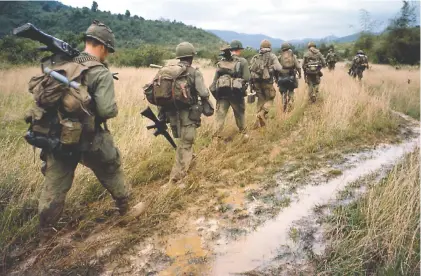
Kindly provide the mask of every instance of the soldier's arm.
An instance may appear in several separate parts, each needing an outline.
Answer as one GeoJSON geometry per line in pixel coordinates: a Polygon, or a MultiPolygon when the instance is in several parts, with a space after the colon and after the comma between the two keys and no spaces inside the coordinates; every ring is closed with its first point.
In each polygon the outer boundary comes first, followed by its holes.
{"type": "Polygon", "coordinates": [[[216,83],[219,76],[218,75],[218,71],[216,71],[214,76],[212,84],[210,85],[209,89],[213,94],[216,90],[216,83]]]}
{"type": "Polygon", "coordinates": [[[201,98],[205,99],[209,98],[209,92],[205,85],[204,79],[202,74],[199,70],[195,70],[195,88],[198,94],[201,98]]]}
{"type": "Polygon", "coordinates": [[[322,66],[325,67],[326,65],[326,61],[323,55],[324,54],[319,53],[319,56],[321,60],[322,66]]]}
{"type": "Polygon", "coordinates": [[[272,56],[271,54],[273,67],[274,70],[279,72],[280,70],[281,72],[282,68],[281,64],[280,64],[278,59],[274,53],[272,56]]]}
{"type": "Polygon", "coordinates": [[[240,62],[242,70],[242,79],[243,79],[247,82],[249,82],[251,77],[251,76],[248,63],[246,59],[242,59],[240,62]]]}
{"type": "Polygon", "coordinates": [[[96,115],[103,119],[107,119],[112,118],[117,116],[118,112],[117,104],[116,103],[115,98],[114,83],[112,75],[106,68],[100,67],[95,71],[96,77],[95,86],[93,92],[93,97],[95,104],[97,114],[96,115]]]}

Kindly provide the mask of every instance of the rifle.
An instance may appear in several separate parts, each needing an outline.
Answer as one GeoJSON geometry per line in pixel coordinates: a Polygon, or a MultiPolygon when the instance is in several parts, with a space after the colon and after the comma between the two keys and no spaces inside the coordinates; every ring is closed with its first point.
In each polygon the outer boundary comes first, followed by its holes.
{"type": "Polygon", "coordinates": [[[165,122],[159,120],[150,108],[149,106],[148,108],[147,108],[141,112],[141,115],[146,117],[151,120],[156,124],[148,126],[147,125],[147,129],[156,129],[154,133],[154,136],[163,135],[173,147],[175,149],[177,148],[175,143],[171,136],[170,135],[167,130],[168,128],[165,122]]]}
{"type": "Polygon", "coordinates": [[[56,54],[61,54],[71,58],[78,56],[81,53],[76,49],[72,48],[69,44],[61,40],[43,32],[30,23],[27,23],[23,25],[14,29],[13,30],[13,34],[19,37],[28,38],[32,40],[37,41],[45,45],[45,47],[41,47],[40,50],[45,51],[50,51],[56,54]]]}

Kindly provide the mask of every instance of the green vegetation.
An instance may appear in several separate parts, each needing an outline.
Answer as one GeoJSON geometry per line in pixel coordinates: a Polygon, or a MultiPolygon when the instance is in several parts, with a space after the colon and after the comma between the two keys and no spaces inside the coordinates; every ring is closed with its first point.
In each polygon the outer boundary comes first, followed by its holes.
{"type": "Polygon", "coordinates": [[[194,44],[198,50],[211,50],[218,49],[222,41],[216,36],[193,26],[188,26],[180,22],[163,19],[159,20],[147,20],[136,15],[131,17],[130,11],[126,11],[125,15],[117,14],[99,10],[100,6],[94,1],[91,8],[72,8],[55,1],[29,1],[19,2],[0,2],[1,15],[0,20],[0,63],[22,64],[27,63],[33,63],[39,60],[41,54],[35,50],[41,45],[27,39],[19,39],[10,35],[13,28],[25,23],[30,22],[42,30],[67,42],[73,46],[82,49],[83,45],[82,39],[83,33],[95,18],[107,24],[115,32],[117,43],[117,53],[121,52],[121,56],[109,59],[112,61],[116,60],[117,65],[130,65],[137,66],[146,65],[151,58],[157,64],[157,57],[161,60],[169,56],[177,44],[183,41],[188,41],[194,44]],[[155,54],[151,57],[145,57],[151,48],[147,45],[159,45],[159,55],[155,54]]]}
{"type": "Polygon", "coordinates": [[[419,173],[419,162],[418,149],[407,156],[401,164],[397,165],[383,181],[377,185],[372,186],[363,197],[350,205],[337,207],[330,218],[331,228],[329,234],[330,244],[327,255],[320,260],[316,260],[319,272],[323,275],[419,275],[420,265],[420,228],[419,173]]]}

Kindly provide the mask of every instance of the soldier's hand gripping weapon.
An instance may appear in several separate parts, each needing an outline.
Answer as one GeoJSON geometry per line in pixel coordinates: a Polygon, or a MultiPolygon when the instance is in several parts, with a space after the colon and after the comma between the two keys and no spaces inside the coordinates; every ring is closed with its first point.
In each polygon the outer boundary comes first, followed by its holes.
{"type": "Polygon", "coordinates": [[[141,112],[141,115],[146,117],[151,120],[156,124],[148,126],[147,125],[147,129],[156,129],[154,133],[155,136],[162,135],[164,136],[173,147],[175,149],[177,148],[175,143],[171,136],[170,135],[167,130],[168,128],[165,122],[164,121],[160,121],[149,107],[147,108],[141,112]]]}

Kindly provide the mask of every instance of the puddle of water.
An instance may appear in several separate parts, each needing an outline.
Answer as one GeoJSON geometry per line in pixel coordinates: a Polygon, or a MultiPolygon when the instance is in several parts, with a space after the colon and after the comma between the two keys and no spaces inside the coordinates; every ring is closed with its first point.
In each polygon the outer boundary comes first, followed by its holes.
{"type": "Polygon", "coordinates": [[[290,206],[284,209],[274,220],[268,221],[249,235],[240,238],[235,242],[217,247],[216,250],[217,255],[210,274],[221,276],[245,272],[249,271],[267,264],[280,254],[279,247],[284,244],[288,244],[289,240],[289,231],[294,222],[308,216],[314,206],[326,204],[330,201],[335,200],[336,193],[345,188],[348,184],[385,167],[393,165],[399,159],[407,153],[413,151],[418,144],[419,140],[417,138],[398,145],[386,145],[378,148],[370,152],[372,157],[364,160],[357,161],[355,167],[344,171],[342,175],[325,183],[321,183],[316,186],[309,185],[297,190],[298,195],[296,199],[291,202],[290,206]]]}
{"type": "Polygon", "coordinates": [[[194,275],[201,271],[205,271],[209,269],[208,265],[206,263],[206,257],[208,254],[208,252],[202,248],[202,244],[201,237],[196,234],[191,234],[189,235],[169,240],[166,249],[166,254],[174,260],[171,266],[158,274],[162,276],[187,275],[194,275]]]}

